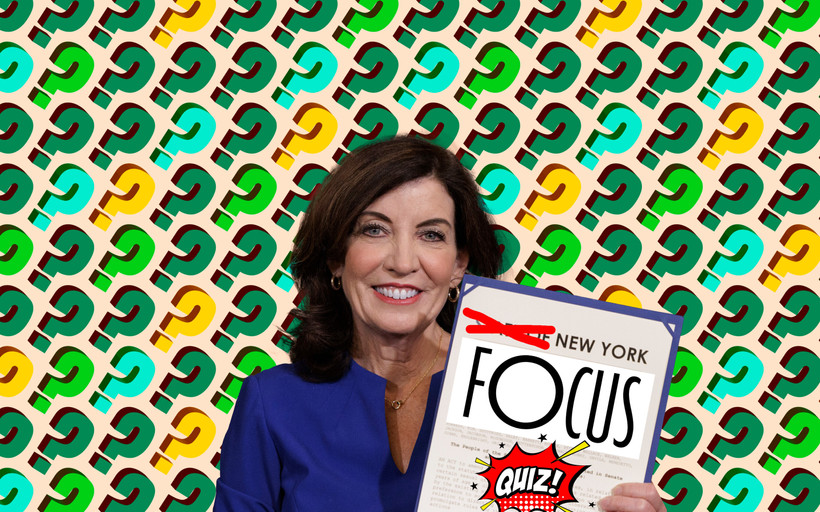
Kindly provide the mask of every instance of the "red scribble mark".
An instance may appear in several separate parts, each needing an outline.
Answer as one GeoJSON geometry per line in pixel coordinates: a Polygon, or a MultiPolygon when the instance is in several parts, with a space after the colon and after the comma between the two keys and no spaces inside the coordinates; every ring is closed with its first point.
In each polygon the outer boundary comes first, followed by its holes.
{"type": "Polygon", "coordinates": [[[490,456],[490,462],[487,468],[480,473],[488,481],[489,487],[480,499],[489,499],[498,505],[499,512],[503,512],[511,509],[523,512],[546,511],[554,510],[563,503],[577,501],[573,495],[573,486],[577,477],[590,466],[569,464],[558,458],[554,443],[541,452],[532,454],[522,451],[516,442],[507,455],[497,459],[490,456]]]}
{"type": "Polygon", "coordinates": [[[463,313],[466,317],[479,321],[485,325],[468,325],[465,331],[469,334],[500,334],[505,335],[523,343],[547,350],[550,345],[547,341],[528,334],[554,334],[556,330],[554,326],[544,325],[510,325],[504,324],[494,319],[487,315],[469,308],[464,308],[463,313]]]}

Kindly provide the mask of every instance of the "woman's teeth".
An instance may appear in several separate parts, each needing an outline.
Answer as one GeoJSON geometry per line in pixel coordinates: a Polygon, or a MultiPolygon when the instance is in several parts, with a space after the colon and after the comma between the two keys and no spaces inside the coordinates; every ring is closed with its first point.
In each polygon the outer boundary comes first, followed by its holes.
{"type": "Polygon", "coordinates": [[[407,299],[413,297],[419,293],[419,291],[415,289],[401,288],[375,287],[376,291],[381,294],[390,298],[398,300],[402,300],[407,299]]]}

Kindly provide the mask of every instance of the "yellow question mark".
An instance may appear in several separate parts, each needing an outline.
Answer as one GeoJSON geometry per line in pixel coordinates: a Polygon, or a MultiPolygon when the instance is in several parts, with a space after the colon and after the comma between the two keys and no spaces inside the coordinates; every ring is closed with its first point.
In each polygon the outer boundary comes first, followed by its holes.
{"type": "Polygon", "coordinates": [[[151,34],[151,38],[157,43],[167,49],[174,38],[171,34],[175,34],[180,29],[185,31],[192,32],[198,31],[206,25],[210,20],[214,13],[216,5],[216,0],[175,0],[176,4],[186,11],[181,13],[170,8],[168,8],[160,21],[161,25],[167,30],[163,30],[159,27],[155,27],[151,34]]]}
{"type": "Polygon", "coordinates": [[[152,177],[139,166],[132,164],[125,164],[118,168],[110,180],[124,194],[115,194],[108,190],[99,203],[99,208],[92,213],[90,219],[94,225],[105,231],[112,224],[112,218],[120,212],[131,215],[138,213],[146,207],[153,196],[155,189],[155,183],[152,177]]]}

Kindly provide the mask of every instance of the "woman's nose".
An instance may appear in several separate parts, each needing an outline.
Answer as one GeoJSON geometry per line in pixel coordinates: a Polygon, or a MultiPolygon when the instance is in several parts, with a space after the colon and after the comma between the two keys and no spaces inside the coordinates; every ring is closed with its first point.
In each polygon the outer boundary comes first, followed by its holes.
{"type": "Polygon", "coordinates": [[[396,239],[392,244],[385,260],[385,265],[390,270],[402,274],[406,274],[411,273],[417,270],[419,266],[419,260],[415,244],[410,240],[404,240],[396,239]]]}

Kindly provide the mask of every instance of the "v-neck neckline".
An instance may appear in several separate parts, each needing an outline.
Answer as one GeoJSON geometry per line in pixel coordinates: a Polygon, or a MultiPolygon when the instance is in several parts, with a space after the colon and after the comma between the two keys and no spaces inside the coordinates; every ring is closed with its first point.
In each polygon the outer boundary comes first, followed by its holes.
{"type": "MultiPolygon", "coordinates": [[[[381,417],[380,440],[396,473],[402,476],[409,474],[414,470],[416,465],[421,463],[416,461],[420,456],[418,452],[421,438],[426,428],[432,434],[433,416],[441,385],[441,380],[443,376],[443,370],[433,373],[431,377],[424,414],[419,432],[414,445],[406,471],[402,472],[396,464],[391,453],[387,428],[387,419],[384,404],[384,395],[386,391],[387,380],[383,377],[368,370],[351,358],[351,372],[354,367],[364,375],[369,376],[380,383],[379,387],[367,387],[368,397],[372,392],[374,403],[378,397],[378,406],[382,411],[381,417]],[[437,390],[435,394],[430,392],[433,388],[437,390]],[[380,390],[379,397],[375,390],[380,390]]],[[[429,433],[424,441],[425,445],[423,449],[427,449],[430,439],[429,433]]]]}

